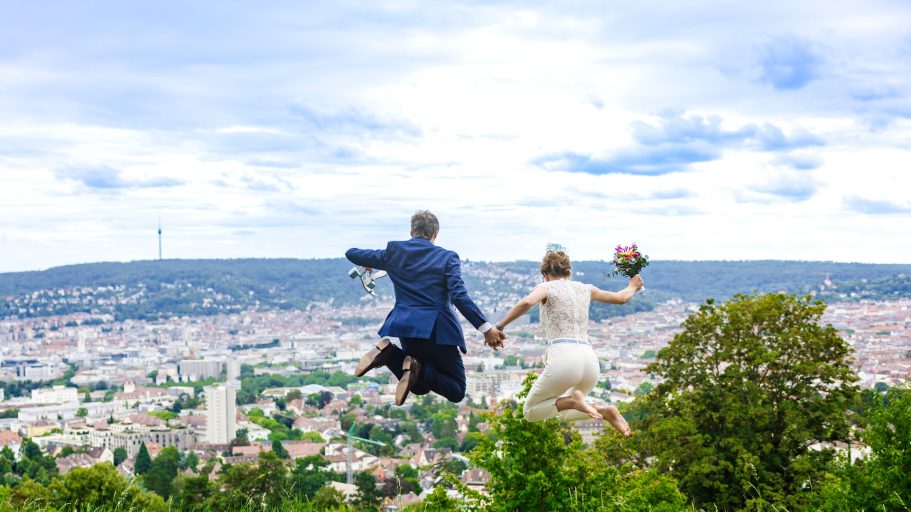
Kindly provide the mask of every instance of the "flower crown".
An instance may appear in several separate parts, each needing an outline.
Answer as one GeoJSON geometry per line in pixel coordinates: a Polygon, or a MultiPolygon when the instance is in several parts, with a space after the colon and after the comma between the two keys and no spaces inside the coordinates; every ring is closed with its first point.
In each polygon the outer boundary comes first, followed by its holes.
{"type": "Polygon", "coordinates": [[[555,252],[559,252],[561,251],[565,253],[566,252],[566,248],[560,244],[556,243],[548,243],[546,248],[546,252],[548,253],[555,252]]]}

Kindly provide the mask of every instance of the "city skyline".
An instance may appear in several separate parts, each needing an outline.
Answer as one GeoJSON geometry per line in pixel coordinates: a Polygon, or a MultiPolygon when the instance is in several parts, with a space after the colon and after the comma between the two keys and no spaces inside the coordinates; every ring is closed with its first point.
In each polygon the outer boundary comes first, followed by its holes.
{"type": "Polygon", "coordinates": [[[408,217],[417,209],[431,208],[441,219],[440,244],[471,260],[537,260],[549,242],[562,243],[576,260],[608,260],[616,243],[638,242],[652,258],[663,260],[806,260],[911,264],[907,233],[911,215],[908,137],[911,133],[911,5],[885,0],[863,4],[820,2],[729,5],[703,1],[680,4],[496,3],[442,2],[429,9],[417,3],[273,3],[255,8],[211,3],[130,5],[102,1],[86,7],[64,3],[0,6],[0,172],[4,200],[0,205],[0,272],[35,270],[73,263],[156,259],[160,218],[165,258],[341,257],[347,247],[383,247],[388,240],[408,238],[408,217]]]}

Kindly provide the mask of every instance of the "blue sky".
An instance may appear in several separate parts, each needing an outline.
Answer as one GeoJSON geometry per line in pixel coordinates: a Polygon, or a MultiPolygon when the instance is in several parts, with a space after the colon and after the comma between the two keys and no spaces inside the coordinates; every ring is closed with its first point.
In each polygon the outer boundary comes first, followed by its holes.
{"type": "Polygon", "coordinates": [[[439,243],[472,260],[538,259],[549,241],[563,244],[576,259],[609,259],[612,246],[635,241],[655,259],[789,259],[911,263],[911,3],[895,1],[730,3],[726,2],[443,2],[265,2],[3,2],[0,11],[0,271],[30,270],[71,263],[155,258],[157,221],[163,221],[165,257],[196,258],[273,257],[340,257],[349,246],[373,247],[407,236],[409,215],[418,208],[435,210],[443,224],[439,243]]]}

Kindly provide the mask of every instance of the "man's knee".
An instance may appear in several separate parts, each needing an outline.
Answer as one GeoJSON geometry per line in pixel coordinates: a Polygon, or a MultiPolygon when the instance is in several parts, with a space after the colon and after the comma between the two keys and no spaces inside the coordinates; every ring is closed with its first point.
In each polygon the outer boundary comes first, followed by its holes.
{"type": "Polygon", "coordinates": [[[451,402],[456,403],[460,402],[465,398],[466,389],[464,385],[462,385],[449,392],[445,397],[451,402]]]}

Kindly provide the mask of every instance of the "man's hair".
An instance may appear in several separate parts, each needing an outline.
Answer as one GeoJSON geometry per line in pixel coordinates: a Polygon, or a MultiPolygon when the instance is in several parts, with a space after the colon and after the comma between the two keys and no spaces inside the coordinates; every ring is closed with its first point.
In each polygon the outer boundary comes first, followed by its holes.
{"type": "Polygon", "coordinates": [[[411,219],[411,232],[412,236],[428,239],[432,239],[439,233],[439,222],[436,216],[431,212],[427,210],[421,210],[416,212],[411,219]]]}

